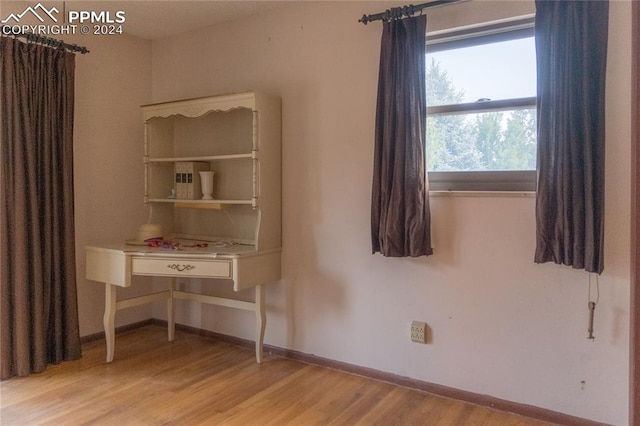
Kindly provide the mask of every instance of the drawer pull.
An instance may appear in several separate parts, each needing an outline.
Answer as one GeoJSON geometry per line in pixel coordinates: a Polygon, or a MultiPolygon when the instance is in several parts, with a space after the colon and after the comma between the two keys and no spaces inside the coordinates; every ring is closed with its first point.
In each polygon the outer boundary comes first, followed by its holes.
{"type": "Polygon", "coordinates": [[[182,265],[178,264],[169,264],[166,266],[170,269],[177,270],[178,272],[189,271],[190,271],[197,268],[193,265],[185,264],[182,265]]]}

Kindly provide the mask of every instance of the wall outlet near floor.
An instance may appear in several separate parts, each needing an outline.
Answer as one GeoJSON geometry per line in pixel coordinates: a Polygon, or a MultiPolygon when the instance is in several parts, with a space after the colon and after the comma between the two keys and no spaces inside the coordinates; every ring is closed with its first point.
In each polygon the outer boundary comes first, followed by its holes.
{"type": "Polygon", "coordinates": [[[427,341],[426,331],[427,327],[425,322],[417,321],[412,321],[411,326],[411,341],[421,343],[426,343],[427,341]]]}

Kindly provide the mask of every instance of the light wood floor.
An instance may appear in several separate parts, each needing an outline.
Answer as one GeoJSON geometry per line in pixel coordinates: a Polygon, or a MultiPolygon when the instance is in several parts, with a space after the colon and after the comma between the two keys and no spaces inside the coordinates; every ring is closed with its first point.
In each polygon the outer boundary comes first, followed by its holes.
{"type": "Polygon", "coordinates": [[[258,366],[251,350],[177,331],[174,343],[166,342],[166,330],[157,326],[149,326],[117,336],[115,362],[104,363],[105,348],[103,341],[84,344],[82,360],[49,367],[44,373],[25,378],[14,378],[0,383],[0,422],[3,426],[40,424],[71,425],[87,424],[128,426],[133,425],[327,425],[541,425],[545,423],[348,374],[270,355],[258,366]]]}

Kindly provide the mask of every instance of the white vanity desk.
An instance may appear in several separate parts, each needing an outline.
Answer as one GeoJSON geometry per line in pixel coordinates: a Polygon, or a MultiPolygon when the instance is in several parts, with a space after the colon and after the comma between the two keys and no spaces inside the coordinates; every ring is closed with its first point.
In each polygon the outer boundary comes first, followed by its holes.
{"type": "Polygon", "coordinates": [[[233,245],[224,248],[211,243],[206,247],[191,247],[185,243],[180,250],[124,245],[93,245],[86,248],[86,277],[106,285],[104,324],[107,344],[107,362],[112,362],[114,354],[114,323],[115,311],[159,300],[167,300],[169,341],[174,339],[174,299],[180,299],[253,311],[256,315],[256,359],[261,362],[265,326],[264,283],[280,280],[281,224],[281,104],[280,98],[251,91],[141,106],[145,132],[143,166],[145,172],[143,201],[150,208],[149,223],[160,225],[164,238],[178,242],[182,240],[213,241],[234,241],[233,245]],[[235,292],[255,286],[255,303],[179,291],[175,287],[175,277],[232,280],[235,292]],[[115,294],[118,287],[131,287],[133,275],[171,277],[171,285],[167,291],[118,301],[115,294]],[[215,171],[212,200],[196,193],[197,187],[195,170],[215,171]]]}
{"type": "Polygon", "coordinates": [[[236,245],[228,248],[210,246],[206,248],[192,248],[177,250],[113,244],[115,245],[91,246],[86,247],[86,275],[88,279],[100,282],[105,284],[105,300],[104,325],[107,348],[106,362],[110,362],[114,359],[115,341],[115,311],[165,299],[167,303],[168,333],[168,340],[173,342],[175,329],[174,308],[174,300],[179,299],[252,311],[256,314],[256,339],[255,343],[256,359],[259,364],[262,360],[262,350],[266,320],[263,284],[280,279],[280,250],[256,251],[253,246],[236,245]],[[116,301],[116,287],[131,287],[133,275],[172,277],[232,279],[234,291],[255,287],[255,302],[248,302],[175,290],[175,280],[171,280],[170,288],[165,291],[116,301]]]}

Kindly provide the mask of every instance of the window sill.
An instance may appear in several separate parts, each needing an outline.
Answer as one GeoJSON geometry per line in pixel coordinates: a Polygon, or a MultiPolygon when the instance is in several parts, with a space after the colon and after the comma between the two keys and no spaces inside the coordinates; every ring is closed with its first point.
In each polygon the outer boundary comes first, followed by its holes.
{"type": "Polygon", "coordinates": [[[434,191],[429,191],[429,197],[458,197],[481,198],[535,198],[536,192],[534,191],[449,191],[443,190],[441,191],[438,190],[434,191]]]}

